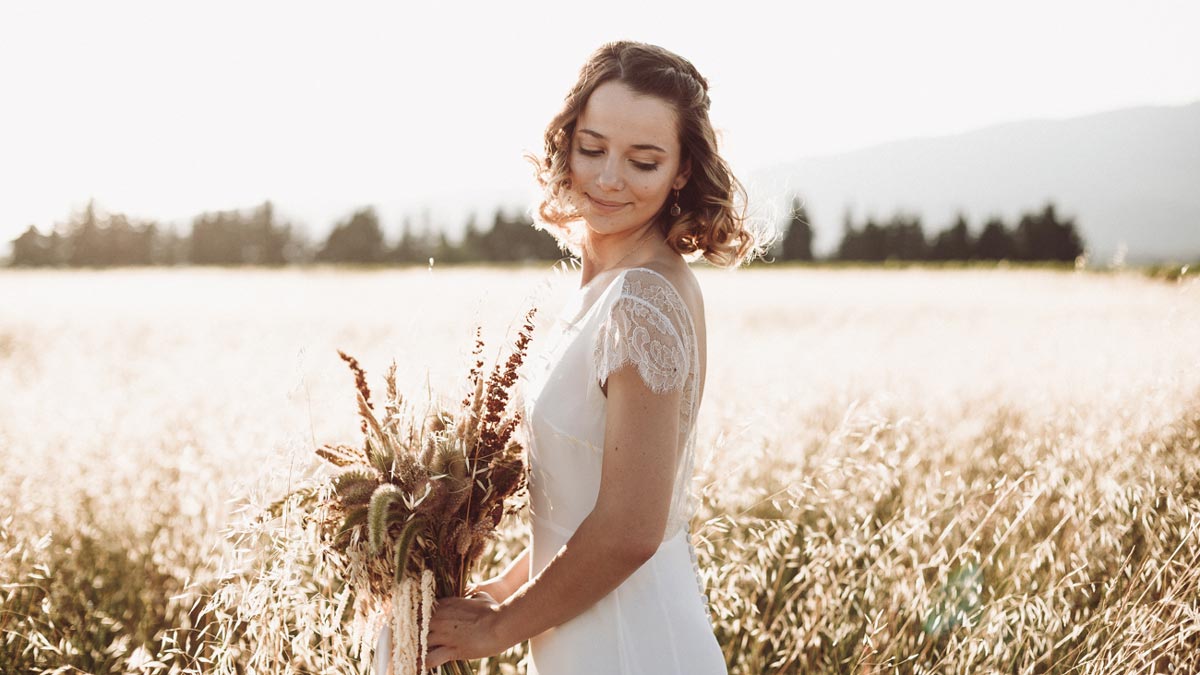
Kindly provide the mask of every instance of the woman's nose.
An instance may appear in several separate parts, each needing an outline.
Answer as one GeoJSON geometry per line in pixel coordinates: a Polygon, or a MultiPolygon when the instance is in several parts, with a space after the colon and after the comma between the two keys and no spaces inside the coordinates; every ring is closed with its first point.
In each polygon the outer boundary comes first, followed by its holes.
{"type": "Polygon", "coordinates": [[[598,177],[598,183],[601,188],[605,190],[618,190],[622,187],[620,174],[616,165],[616,161],[606,161],[604,167],[598,177]]]}

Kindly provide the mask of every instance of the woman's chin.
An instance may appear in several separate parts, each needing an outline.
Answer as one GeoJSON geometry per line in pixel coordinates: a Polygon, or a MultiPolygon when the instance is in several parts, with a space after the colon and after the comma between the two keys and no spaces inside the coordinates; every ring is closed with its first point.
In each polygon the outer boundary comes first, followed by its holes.
{"type": "Polygon", "coordinates": [[[609,235],[622,231],[624,229],[622,221],[615,220],[610,217],[593,215],[589,214],[584,218],[587,225],[587,229],[593,234],[602,236],[609,235]]]}

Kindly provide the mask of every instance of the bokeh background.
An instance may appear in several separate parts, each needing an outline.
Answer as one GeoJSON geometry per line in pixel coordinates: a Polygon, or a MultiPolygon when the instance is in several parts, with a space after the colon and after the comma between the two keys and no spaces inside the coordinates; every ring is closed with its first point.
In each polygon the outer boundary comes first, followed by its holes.
{"type": "MultiPolygon", "coordinates": [[[[461,397],[477,327],[491,361],[509,354],[528,307],[539,308],[529,359],[580,271],[529,218],[537,196],[524,153],[539,151],[541,133],[589,53],[608,39],[652,41],[688,57],[708,78],[724,154],[748,188],[750,219],[774,237],[769,256],[733,271],[692,264],[705,296],[709,371],[697,434],[702,509],[693,526],[717,635],[732,673],[1049,673],[1192,672],[1200,668],[1200,190],[1200,46],[1191,36],[1200,14],[1192,3],[840,3],[534,4],[86,3],[53,2],[0,7],[0,592],[0,672],[369,672],[372,626],[354,622],[348,592],[321,562],[316,541],[297,519],[253,520],[261,507],[321,471],[314,448],[359,438],[352,377],[336,350],[358,357],[375,392],[393,362],[401,391],[461,397]]],[[[487,554],[480,578],[499,572],[528,541],[528,523],[514,515],[487,554]]],[[[524,645],[476,664],[481,673],[528,673],[524,645]]]]}
{"type": "MultiPolygon", "coordinates": [[[[1200,106],[1200,49],[1190,35],[1200,16],[1194,4],[1181,0],[1132,5],[1120,2],[1019,2],[983,7],[951,2],[745,3],[615,3],[603,8],[544,2],[508,7],[487,4],[279,3],[46,2],[5,7],[0,15],[0,84],[7,100],[0,114],[0,255],[13,256],[12,240],[33,228],[41,236],[75,237],[77,245],[29,237],[16,260],[78,264],[301,261],[310,259],[411,261],[546,256],[543,248],[476,241],[503,221],[525,221],[536,192],[525,153],[540,151],[544,129],[590,53],[607,40],[653,41],[686,57],[707,77],[723,153],[751,193],[750,211],[770,228],[785,228],[797,198],[811,227],[816,257],[838,256],[845,229],[893,225],[900,240],[915,218],[930,241],[962,220],[975,237],[994,219],[1014,231],[1023,217],[1055,204],[1059,220],[1072,220],[1092,263],[1190,262],[1200,256],[1200,106]],[[326,246],[339,225],[362,244],[326,246]],[[156,236],[138,237],[152,223],[156,236]]],[[[970,257],[960,245],[922,254],[909,245],[840,253],[842,258],[970,257]]],[[[1049,256],[1050,250],[1006,251],[1002,244],[979,251],[983,257],[1049,256]]]]}

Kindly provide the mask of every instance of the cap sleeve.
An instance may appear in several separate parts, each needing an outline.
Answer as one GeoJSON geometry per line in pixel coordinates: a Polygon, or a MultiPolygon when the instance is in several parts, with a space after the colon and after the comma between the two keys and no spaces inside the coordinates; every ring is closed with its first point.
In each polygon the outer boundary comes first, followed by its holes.
{"type": "Polygon", "coordinates": [[[682,301],[666,279],[647,270],[632,269],[624,273],[620,293],[603,318],[596,335],[593,352],[597,383],[604,389],[611,374],[627,366],[635,367],[641,379],[651,391],[660,394],[683,389],[691,363],[684,338],[682,301]]]}

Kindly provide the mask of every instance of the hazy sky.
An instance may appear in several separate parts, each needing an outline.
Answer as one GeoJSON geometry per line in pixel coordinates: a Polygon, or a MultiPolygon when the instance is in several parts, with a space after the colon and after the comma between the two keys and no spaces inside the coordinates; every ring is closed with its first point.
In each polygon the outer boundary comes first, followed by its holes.
{"type": "Polygon", "coordinates": [[[854,2],[520,3],[320,3],[205,0],[201,2],[34,2],[0,4],[0,250],[30,223],[45,229],[94,196],[105,209],[182,223],[203,210],[250,207],[267,198],[319,233],[357,206],[376,204],[390,232],[404,212],[430,206],[438,219],[457,220],[472,205],[528,199],[535,193],[523,152],[540,148],[540,135],[587,56],[605,40],[634,39],[657,43],[690,59],[710,81],[713,118],[735,171],[743,174],[773,162],[852,149],[900,138],[956,133],[999,122],[1037,117],[1066,117],[1133,105],[1178,104],[1200,99],[1200,2],[854,2]]]}

